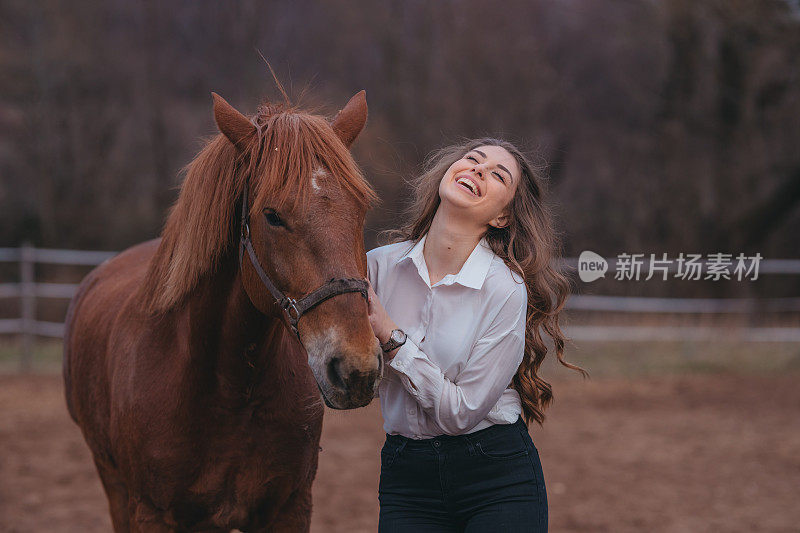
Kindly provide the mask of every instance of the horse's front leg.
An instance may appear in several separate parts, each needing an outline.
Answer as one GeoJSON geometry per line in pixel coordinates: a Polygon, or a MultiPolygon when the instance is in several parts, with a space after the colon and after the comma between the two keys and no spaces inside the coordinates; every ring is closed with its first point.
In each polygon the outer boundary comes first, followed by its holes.
{"type": "Polygon", "coordinates": [[[105,462],[101,460],[95,454],[94,461],[107,497],[112,520],[113,529],[115,533],[129,533],[131,529],[130,523],[129,506],[129,496],[124,484],[117,473],[112,469],[106,466],[105,462]]]}
{"type": "Polygon", "coordinates": [[[257,532],[293,533],[308,533],[310,529],[312,506],[311,485],[293,492],[280,510],[273,523],[257,532]]]}

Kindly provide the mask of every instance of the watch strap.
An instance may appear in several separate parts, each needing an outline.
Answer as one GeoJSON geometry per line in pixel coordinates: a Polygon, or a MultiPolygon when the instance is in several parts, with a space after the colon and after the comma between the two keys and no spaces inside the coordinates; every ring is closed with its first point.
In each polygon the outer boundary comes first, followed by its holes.
{"type": "Polygon", "coordinates": [[[400,346],[404,344],[407,336],[401,329],[397,328],[391,332],[389,340],[385,344],[381,344],[382,351],[385,353],[389,352],[400,346]],[[396,331],[398,331],[403,334],[404,338],[403,341],[397,341],[393,338],[396,331]]]}

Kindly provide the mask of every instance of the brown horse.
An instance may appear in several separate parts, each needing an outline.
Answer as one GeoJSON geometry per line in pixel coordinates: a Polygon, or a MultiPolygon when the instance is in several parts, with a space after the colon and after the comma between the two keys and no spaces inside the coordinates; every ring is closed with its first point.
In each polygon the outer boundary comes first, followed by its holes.
{"type": "Polygon", "coordinates": [[[380,346],[370,327],[365,291],[366,259],[363,238],[364,215],[378,198],[352,159],[349,148],[367,121],[366,99],[362,90],[331,121],[289,105],[262,105],[250,120],[214,93],[214,115],[220,131],[188,166],[179,197],[171,211],[161,238],[133,246],[93,270],[83,281],[68,310],[64,348],[64,380],[68,408],[90,448],[109,501],[115,531],[309,531],[312,482],[316,474],[324,401],[332,408],[351,409],[370,403],[383,370],[380,346]],[[312,307],[302,307],[302,295],[319,295],[312,307]],[[296,298],[274,296],[276,290],[296,298]]]}

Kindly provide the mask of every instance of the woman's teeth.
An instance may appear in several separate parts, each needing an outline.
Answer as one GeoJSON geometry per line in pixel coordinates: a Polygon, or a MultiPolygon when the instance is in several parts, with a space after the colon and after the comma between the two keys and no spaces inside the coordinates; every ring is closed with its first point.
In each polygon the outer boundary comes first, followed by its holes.
{"type": "Polygon", "coordinates": [[[475,185],[471,183],[468,179],[464,178],[459,178],[456,183],[467,189],[472,194],[476,196],[479,196],[476,190],[474,190],[475,185]]]}

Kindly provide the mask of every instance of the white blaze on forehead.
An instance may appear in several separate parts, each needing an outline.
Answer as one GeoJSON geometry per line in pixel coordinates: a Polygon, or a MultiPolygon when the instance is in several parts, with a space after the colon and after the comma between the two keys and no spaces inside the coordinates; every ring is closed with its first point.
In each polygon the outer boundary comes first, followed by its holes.
{"type": "Polygon", "coordinates": [[[312,176],[311,183],[315,191],[315,192],[319,192],[321,189],[316,180],[316,178],[320,178],[324,177],[327,173],[325,169],[321,167],[317,167],[312,171],[312,176]]]}

